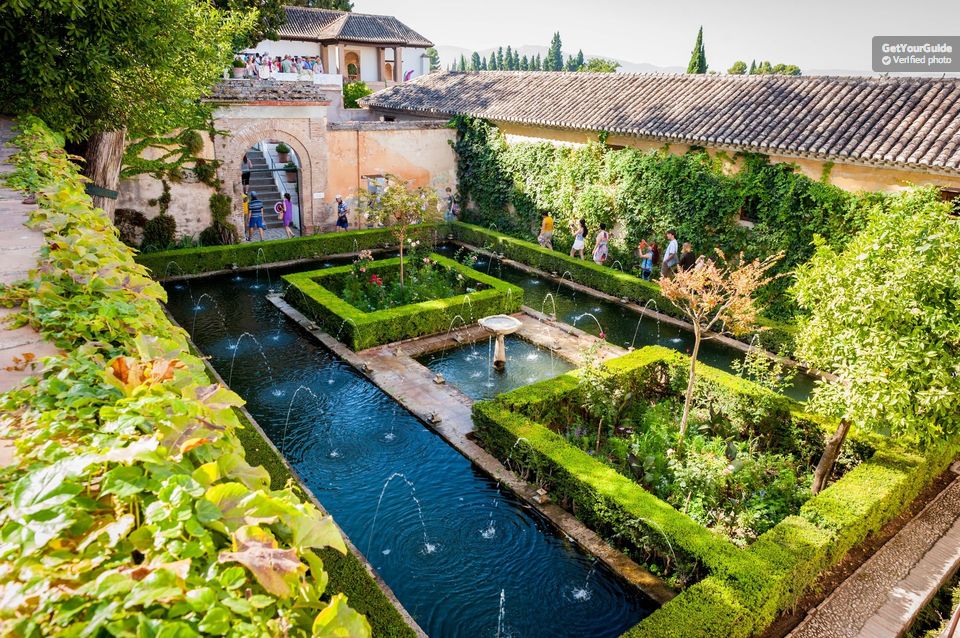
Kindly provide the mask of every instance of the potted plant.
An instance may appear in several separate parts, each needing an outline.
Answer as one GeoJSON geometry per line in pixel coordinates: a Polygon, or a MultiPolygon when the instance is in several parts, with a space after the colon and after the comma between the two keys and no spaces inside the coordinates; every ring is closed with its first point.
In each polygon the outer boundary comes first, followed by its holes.
{"type": "Polygon", "coordinates": [[[288,183],[292,183],[296,182],[298,169],[297,165],[292,162],[287,162],[284,167],[286,174],[286,180],[288,183]]]}
{"type": "Polygon", "coordinates": [[[232,74],[233,78],[243,78],[245,74],[246,69],[246,65],[244,61],[239,58],[234,58],[232,62],[232,74]]]}
{"type": "Polygon", "coordinates": [[[278,155],[278,158],[281,163],[289,163],[289,158],[290,148],[284,143],[282,142],[277,145],[275,149],[278,155]]]}

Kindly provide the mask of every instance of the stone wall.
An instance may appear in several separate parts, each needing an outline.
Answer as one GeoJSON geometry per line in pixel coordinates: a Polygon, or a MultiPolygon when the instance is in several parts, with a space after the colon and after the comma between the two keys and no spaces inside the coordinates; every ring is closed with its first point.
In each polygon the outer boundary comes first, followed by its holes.
{"type": "MultiPolygon", "coordinates": [[[[242,228],[241,160],[245,152],[256,143],[267,140],[284,142],[294,151],[300,163],[299,202],[305,232],[330,229],[335,219],[334,197],[339,193],[353,206],[353,198],[358,189],[367,187],[365,177],[392,174],[411,181],[416,186],[431,186],[441,193],[456,184],[456,160],[450,144],[456,133],[439,121],[389,122],[371,121],[370,111],[344,110],[339,90],[306,82],[289,82],[234,80],[221,83],[210,98],[215,104],[214,127],[219,133],[212,142],[204,138],[207,145],[201,156],[219,161],[218,176],[222,183],[222,189],[233,201],[233,223],[242,228]]],[[[188,179],[171,184],[170,214],[176,218],[180,235],[195,235],[210,223],[209,198],[215,189],[188,179]]],[[[139,210],[149,217],[157,215],[157,207],[148,205],[148,201],[159,196],[162,191],[161,183],[150,175],[122,181],[119,207],[139,210]]]]}

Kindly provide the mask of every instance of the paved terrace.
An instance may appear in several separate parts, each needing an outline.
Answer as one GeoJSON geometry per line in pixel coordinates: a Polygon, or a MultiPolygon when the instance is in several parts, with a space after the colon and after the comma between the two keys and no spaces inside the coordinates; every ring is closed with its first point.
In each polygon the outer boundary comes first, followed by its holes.
{"type": "MultiPolygon", "coordinates": [[[[24,204],[25,193],[0,187],[0,284],[8,285],[31,278],[30,270],[37,269],[40,249],[44,242],[43,233],[28,229],[25,225],[31,212],[36,209],[36,204],[24,204]]],[[[31,362],[57,353],[57,349],[43,339],[39,333],[27,326],[13,329],[7,322],[16,313],[16,309],[0,308],[0,393],[8,391],[19,385],[25,378],[34,374],[34,366],[31,362]]],[[[0,118],[0,180],[14,171],[9,159],[18,151],[10,142],[15,135],[12,121],[6,118],[0,118]]],[[[13,458],[13,447],[9,442],[0,440],[0,466],[11,465],[13,458]]]]}
{"type": "MultiPolygon", "coordinates": [[[[416,361],[414,357],[486,338],[490,335],[475,325],[452,333],[432,336],[355,352],[317,327],[315,323],[288,304],[278,295],[270,295],[270,301],[322,344],[369,378],[380,388],[435,431],[457,450],[552,521],[560,530],[656,601],[664,603],[675,595],[662,581],[610,545],[563,508],[549,501],[541,502],[535,487],[519,478],[472,440],[473,425],[471,412],[472,400],[453,386],[433,382],[434,373],[416,361]]],[[[553,321],[529,309],[514,315],[522,324],[517,336],[551,349],[559,356],[575,363],[581,363],[581,351],[599,340],[574,328],[553,321]]],[[[622,355],[625,350],[603,342],[599,355],[606,359],[622,355]]]]}

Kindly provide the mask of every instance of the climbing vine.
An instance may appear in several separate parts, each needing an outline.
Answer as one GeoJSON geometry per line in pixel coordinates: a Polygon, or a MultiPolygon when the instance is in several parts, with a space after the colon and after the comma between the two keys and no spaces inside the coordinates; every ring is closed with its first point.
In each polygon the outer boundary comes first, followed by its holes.
{"type": "MultiPolygon", "coordinates": [[[[535,141],[509,144],[495,126],[483,120],[459,116],[450,123],[459,132],[454,147],[457,154],[461,204],[465,220],[528,239],[534,235],[541,211],[550,210],[557,219],[555,244],[564,249],[570,244],[569,220],[584,218],[591,229],[603,222],[614,231],[613,257],[625,262],[634,262],[633,249],[642,238],[662,240],[667,229],[676,229],[680,241],[690,241],[698,254],[711,254],[716,247],[731,253],[743,252],[749,260],[783,251],[784,257],[776,271],[789,272],[812,256],[814,235],[821,235],[829,245],[839,248],[862,227],[867,209],[885,199],[881,194],[852,194],[821,180],[810,179],[790,164],[771,163],[766,155],[739,153],[733,157],[694,146],[684,154],[607,146],[602,140],[575,147],[535,141]],[[741,218],[751,223],[746,225],[737,223],[741,218]]],[[[773,318],[792,317],[796,307],[785,292],[793,280],[785,276],[764,287],[758,295],[773,318]]]]}

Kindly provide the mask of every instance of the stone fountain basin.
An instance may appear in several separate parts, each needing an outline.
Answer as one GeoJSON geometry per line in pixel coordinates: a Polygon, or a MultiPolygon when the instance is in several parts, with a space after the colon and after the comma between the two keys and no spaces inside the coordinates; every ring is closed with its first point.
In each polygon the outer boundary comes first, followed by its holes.
{"type": "Polygon", "coordinates": [[[523,325],[519,320],[511,316],[502,314],[498,314],[479,319],[478,324],[490,332],[501,336],[515,333],[523,325]]]}

